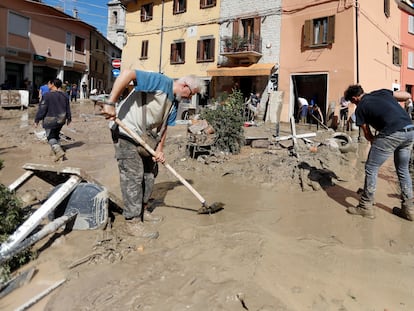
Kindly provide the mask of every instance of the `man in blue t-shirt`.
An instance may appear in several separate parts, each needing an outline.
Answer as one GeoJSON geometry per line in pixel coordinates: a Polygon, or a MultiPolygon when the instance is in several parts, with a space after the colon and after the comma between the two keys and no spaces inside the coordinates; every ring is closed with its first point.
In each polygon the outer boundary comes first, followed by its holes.
{"type": "Polygon", "coordinates": [[[360,85],[352,85],[344,92],[345,99],[357,105],[356,112],[356,125],[361,127],[367,140],[372,144],[369,153],[365,166],[365,176],[364,189],[357,207],[348,207],[347,213],[359,215],[370,218],[375,218],[374,208],[373,205],[378,173],[380,166],[392,155],[394,155],[394,162],[401,190],[401,209],[396,208],[392,211],[399,216],[413,222],[414,218],[413,196],[412,181],[409,170],[409,165],[414,139],[414,126],[411,119],[399,103],[411,98],[411,94],[403,91],[394,91],[383,89],[377,90],[366,94],[360,85]],[[375,137],[371,130],[371,126],[376,132],[375,137]]]}
{"type": "Polygon", "coordinates": [[[44,95],[49,92],[53,85],[53,80],[49,80],[43,84],[39,89],[39,102],[41,102],[44,95]]]}
{"type": "Polygon", "coordinates": [[[193,75],[187,76],[174,80],[160,73],[125,69],[116,79],[108,101],[102,106],[102,113],[107,119],[112,120],[118,118],[131,130],[140,136],[152,136],[157,137],[158,145],[154,148],[155,156],[146,153],[142,148],[127,132],[113,124],[111,128],[115,147],[115,156],[117,160],[120,174],[120,185],[124,203],[123,214],[126,220],[126,228],[131,235],[153,239],[158,237],[158,232],[148,231],[144,225],[144,221],[155,222],[161,221],[160,217],[153,215],[146,209],[153,187],[157,171],[157,162],[165,163],[163,148],[166,137],[167,125],[172,124],[175,120],[177,106],[181,99],[189,99],[196,94],[205,95],[205,85],[203,81],[193,75]],[[134,89],[121,103],[117,103],[121,95],[131,82],[135,85],[134,89]]]}

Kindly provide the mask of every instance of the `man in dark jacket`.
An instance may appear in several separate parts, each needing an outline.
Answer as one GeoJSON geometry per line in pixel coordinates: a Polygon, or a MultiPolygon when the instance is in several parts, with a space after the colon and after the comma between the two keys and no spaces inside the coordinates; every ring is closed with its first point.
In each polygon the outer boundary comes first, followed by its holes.
{"type": "Polygon", "coordinates": [[[399,103],[412,97],[410,93],[402,91],[394,91],[383,89],[377,90],[366,94],[360,85],[352,85],[344,92],[345,99],[357,105],[356,112],[356,125],[361,127],[367,140],[372,144],[369,153],[365,166],[365,176],[364,189],[357,207],[348,207],[347,213],[359,215],[369,218],[375,218],[374,208],[373,205],[378,173],[380,166],[392,155],[394,155],[394,163],[399,182],[401,194],[401,209],[397,208],[393,210],[395,214],[410,221],[414,221],[414,213],[412,181],[409,170],[409,165],[414,139],[414,126],[411,119],[399,103]],[[373,135],[370,127],[376,130],[377,134],[373,135]]]}
{"type": "Polygon", "coordinates": [[[48,142],[51,147],[53,152],[55,155],[55,161],[58,161],[64,157],[65,153],[60,144],[60,132],[65,122],[68,126],[71,121],[71,113],[69,99],[60,89],[62,85],[62,81],[59,79],[54,79],[51,83],[50,88],[50,92],[44,94],[35,118],[35,127],[37,127],[40,120],[42,120],[42,124],[45,131],[48,142]]]}

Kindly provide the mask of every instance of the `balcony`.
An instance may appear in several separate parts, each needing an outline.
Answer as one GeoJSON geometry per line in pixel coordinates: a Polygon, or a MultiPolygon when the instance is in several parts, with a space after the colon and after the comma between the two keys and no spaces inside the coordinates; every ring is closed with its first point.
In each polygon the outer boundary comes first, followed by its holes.
{"type": "Polygon", "coordinates": [[[233,61],[240,63],[255,63],[262,57],[261,48],[261,39],[254,39],[250,40],[239,36],[233,36],[231,37],[227,37],[221,38],[220,47],[221,47],[220,54],[221,55],[226,57],[233,61]]]}

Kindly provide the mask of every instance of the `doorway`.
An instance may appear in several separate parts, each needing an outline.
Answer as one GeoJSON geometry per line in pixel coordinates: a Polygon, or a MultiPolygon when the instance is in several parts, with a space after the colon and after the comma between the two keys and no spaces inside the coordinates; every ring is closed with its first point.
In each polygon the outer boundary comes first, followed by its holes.
{"type": "Polygon", "coordinates": [[[294,98],[293,109],[295,119],[298,123],[299,104],[298,97],[302,97],[307,99],[309,105],[316,104],[319,106],[324,118],[324,123],[326,122],[327,106],[327,84],[328,74],[298,74],[291,76],[292,81],[292,92],[293,90],[292,98],[294,98]]]}

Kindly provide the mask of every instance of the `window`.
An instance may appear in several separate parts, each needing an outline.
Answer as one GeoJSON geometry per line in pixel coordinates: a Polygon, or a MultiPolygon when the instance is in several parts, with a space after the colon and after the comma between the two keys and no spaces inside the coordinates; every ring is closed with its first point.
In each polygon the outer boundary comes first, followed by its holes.
{"type": "Polygon", "coordinates": [[[399,66],[401,65],[402,54],[401,49],[395,46],[393,46],[393,64],[399,66]]]}
{"type": "Polygon", "coordinates": [[[29,29],[30,19],[24,16],[9,12],[8,25],[8,31],[9,33],[25,37],[29,37],[29,29]]]}
{"type": "Polygon", "coordinates": [[[148,57],[148,48],[149,42],[148,40],[144,40],[142,41],[141,50],[141,55],[140,59],[147,59],[148,57]]]}
{"type": "Polygon", "coordinates": [[[173,7],[173,14],[178,14],[186,12],[186,0],[174,0],[173,7]]]}
{"type": "Polygon", "coordinates": [[[70,51],[72,50],[72,37],[71,33],[66,33],[66,49],[70,51]]]}
{"type": "Polygon", "coordinates": [[[99,40],[96,40],[95,49],[99,49],[99,40]]]}
{"type": "Polygon", "coordinates": [[[253,18],[241,19],[236,19],[233,23],[233,33],[232,42],[233,47],[237,50],[252,50],[260,52],[261,50],[261,16],[257,16],[253,18]]]}
{"type": "Polygon", "coordinates": [[[408,17],[408,31],[410,34],[414,34],[414,16],[410,15],[408,17]]]}
{"type": "Polygon", "coordinates": [[[149,21],[152,20],[153,16],[153,3],[148,3],[150,4],[142,5],[141,8],[141,22],[149,21]]]}
{"type": "Polygon", "coordinates": [[[170,62],[172,64],[184,64],[185,62],[185,42],[176,42],[172,44],[171,43],[171,47],[170,62]]]}
{"type": "Polygon", "coordinates": [[[85,51],[85,39],[81,38],[82,37],[75,36],[75,51],[82,53],[86,52],[85,51]]]}
{"type": "Polygon", "coordinates": [[[408,62],[407,67],[410,69],[414,69],[414,53],[413,51],[409,51],[408,54],[408,62]]]}
{"type": "Polygon", "coordinates": [[[202,39],[197,41],[197,62],[213,62],[214,60],[215,40],[214,38],[210,38],[206,39],[202,39]]]}
{"type": "Polygon", "coordinates": [[[306,20],[305,22],[303,36],[303,45],[306,47],[313,47],[329,45],[334,42],[335,18],[335,16],[330,16],[328,17],[319,18],[311,20],[306,20]]]}
{"type": "Polygon", "coordinates": [[[216,6],[216,0],[200,0],[200,7],[201,9],[208,8],[216,6]]]}
{"type": "Polygon", "coordinates": [[[113,25],[117,25],[118,23],[118,12],[114,11],[112,14],[112,18],[111,21],[113,25]]]}
{"type": "Polygon", "coordinates": [[[384,13],[386,17],[390,17],[390,0],[384,0],[384,13]]]}

